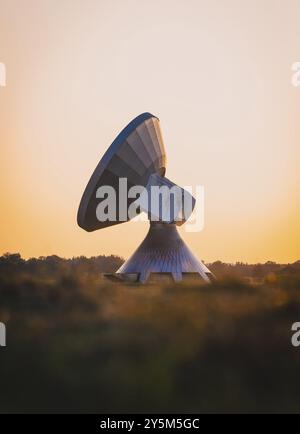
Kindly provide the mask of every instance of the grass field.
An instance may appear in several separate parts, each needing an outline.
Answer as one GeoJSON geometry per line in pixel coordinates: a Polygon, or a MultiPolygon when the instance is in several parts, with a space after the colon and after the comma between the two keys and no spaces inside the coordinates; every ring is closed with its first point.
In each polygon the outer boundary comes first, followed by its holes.
{"type": "Polygon", "coordinates": [[[0,268],[0,320],[7,326],[7,346],[0,348],[0,412],[245,412],[285,412],[300,411],[300,349],[291,345],[291,324],[300,320],[300,274],[267,277],[261,284],[252,285],[234,277],[227,276],[210,285],[200,285],[196,283],[170,284],[159,287],[151,285],[146,286],[122,285],[103,281],[99,275],[69,269],[51,273],[25,270],[17,264],[9,268],[0,268]]]}

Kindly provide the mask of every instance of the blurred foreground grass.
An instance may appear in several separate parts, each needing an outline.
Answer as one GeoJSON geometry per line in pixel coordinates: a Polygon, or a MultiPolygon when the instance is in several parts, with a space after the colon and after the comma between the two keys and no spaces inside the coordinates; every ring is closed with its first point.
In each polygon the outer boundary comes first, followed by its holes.
{"type": "Polygon", "coordinates": [[[201,285],[194,283],[140,286],[115,284],[85,273],[62,272],[40,277],[37,273],[0,272],[0,320],[7,325],[7,347],[0,349],[0,412],[228,412],[248,412],[261,411],[300,412],[300,349],[291,346],[291,324],[300,320],[300,275],[269,278],[259,285],[251,286],[238,279],[227,277],[211,285],[201,285]]]}

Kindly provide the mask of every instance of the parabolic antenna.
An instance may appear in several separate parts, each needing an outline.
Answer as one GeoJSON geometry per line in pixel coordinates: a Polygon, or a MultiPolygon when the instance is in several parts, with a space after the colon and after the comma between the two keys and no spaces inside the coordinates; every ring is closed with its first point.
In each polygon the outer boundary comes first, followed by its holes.
{"type": "MultiPolygon", "coordinates": [[[[119,204],[117,202],[116,217],[116,221],[110,221],[107,220],[102,222],[98,220],[95,211],[99,202],[96,193],[99,187],[106,185],[111,186],[118,192],[120,178],[127,178],[128,189],[137,185],[146,186],[149,179],[150,175],[155,173],[164,176],[166,169],[166,155],[158,119],[149,113],[144,113],[137,117],[126,126],[117,137],[105,153],[96,168],[85,190],[82,198],[80,204],[77,217],[78,225],[87,231],[92,231],[128,221],[129,217],[121,219],[119,213],[119,204]]],[[[132,199],[129,204],[136,199],[132,199]]]]}
{"type": "Polygon", "coordinates": [[[77,220],[80,227],[87,231],[92,231],[128,221],[133,217],[129,210],[132,204],[137,212],[146,212],[150,221],[150,229],[145,239],[137,250],[121,267],[117,272],[109,277],[124,280],[146,282],[150,276],[160,278],[166,275],[172,276],[174,280],[181,280],[185,277],[197,277],[207,281],[211,281],[211,274],[207,267],[193,255],[180,236],[177,230],[177,225],[181,225],[188,219],[194,208],[195,200],[189,193],[165,177],[166,165],[166,154],[158,118],[149,113],[143,113],[130,122],[121,132],[113,142],[100,161],[90,179],[83,194],[78,211],[77,220]],[[113,218],[109,218],[109,214],[99,215],[99,209],[105,210],[103,204],[107,202],[110,190],[115,192],[112,198],[119,199],[113,205],[113,218]],[[137,187],[141,188],[139,195],[128,199],[128,190],[137,187]],[[120,181],[126,181],[126,191],[121,190],[120,181]],[[103,190],[107,192],[106,196],[98,192],[103,190]],[[126,198],[126,207],[124,212],[124,202],[126,198]]]}

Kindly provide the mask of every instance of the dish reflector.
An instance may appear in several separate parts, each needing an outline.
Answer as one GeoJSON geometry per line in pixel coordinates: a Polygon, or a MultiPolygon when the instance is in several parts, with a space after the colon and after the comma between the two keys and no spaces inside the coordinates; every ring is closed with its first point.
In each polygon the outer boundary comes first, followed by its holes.
{"type": "MultiPolygon", "coordinates": [[[[116,221],[106,221],[102,222],[97,219],[96,210],[99,200],[96,196],[96,192],[98,188],[104,185],[112,186],[118,193],[120,178],[127,178],[128,189],[134,186],[139,185],[146,187],[150,175],[155,174],[164,176],[166,168],[166,155],[158,118],[149,113],[143,113],[137,117],[126,126],[112,143],[100,161],[91,177],[83,194],[80,204],[77,216],[77,221],[79,226],[87,231],[92,231],[128,221],[130,217],[119,219],[119,211],[117,202],[116,217],[116,221]]],[[[128,207],[132,202],[136,199],[128,199],[128,207]]]]}

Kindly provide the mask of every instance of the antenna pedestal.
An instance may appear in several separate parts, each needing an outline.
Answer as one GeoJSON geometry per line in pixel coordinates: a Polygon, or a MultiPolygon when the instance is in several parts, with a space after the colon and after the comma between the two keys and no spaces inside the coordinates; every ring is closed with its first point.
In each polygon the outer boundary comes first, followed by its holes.
{"type": "Polygon", "coordinates": [[[122,265],[114,276],[120,280],[129,281],[137,281],[144,283],[148,280],[151,274],[154,274],[157,279],[162,278],[166,275],[171,276],[175,281],[179,281],[187,277],[197,277],[207,282],[211,282],[211,274],[207,267],[200,261],[196,258],[179,235],[176,225],[172,223],[151,222],[148,233],[144,240],[138,248],[128,260],[122,265]]]}

